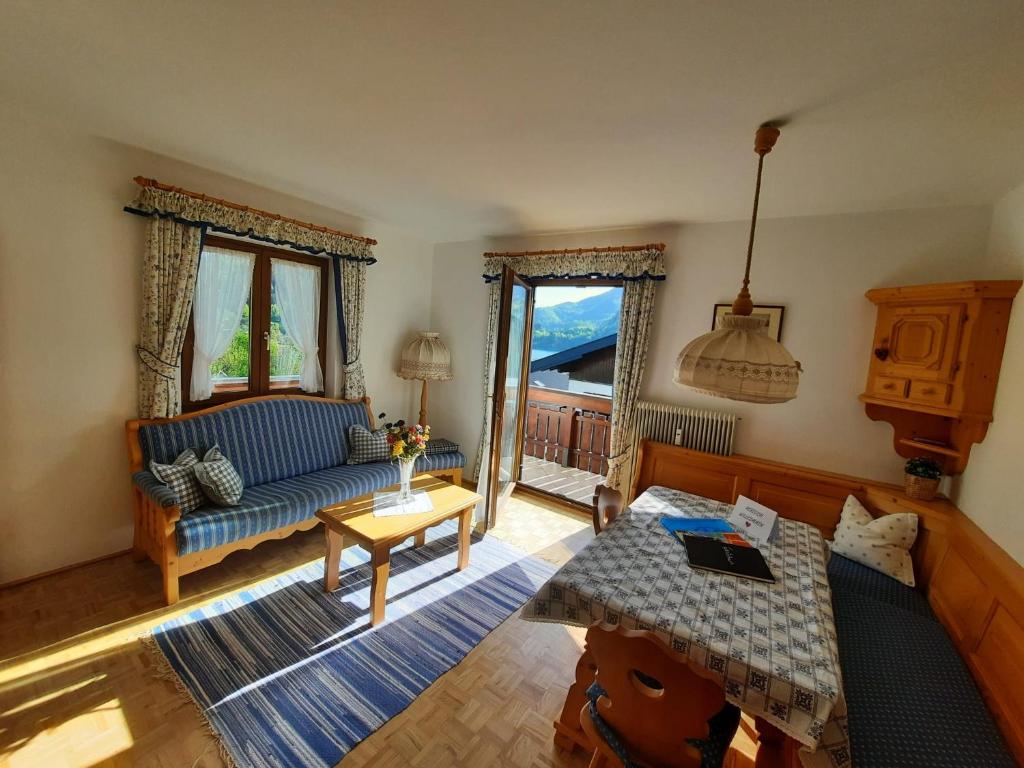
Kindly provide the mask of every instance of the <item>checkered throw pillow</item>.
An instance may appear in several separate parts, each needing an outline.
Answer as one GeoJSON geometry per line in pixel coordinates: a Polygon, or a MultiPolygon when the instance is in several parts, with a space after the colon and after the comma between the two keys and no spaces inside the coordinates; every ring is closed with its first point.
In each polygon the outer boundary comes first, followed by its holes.
{"type": "Polygon", "coordinates": [[[154,461],[150,462],[150,470],[157,479],[169,487],[179,500],[179,507],[182,514],[186,514],[202,505],[205,500],[204,494],[195,474],[194,467],[200,461],[192,449],[186,449],[176,458],[172,464],[160,464],[154,461]]]}
{"type": "Polygon", "coordinates": [[[443,438],[431,438],[427,443],[425,451],[426,455],[433,455],[451,453],[459,452],[459,445],[453,441],[443,438]]]}
{"type": "Polygon", "coordinates": [[[231,463],[229,459],[222,454],[218,446],[214,445],[204,456],[202,461],[194,465],[195,475],[205,494],[211,501],[220,506],[234,506],[240,503],[244,487],[242,479],[231,463]]]}
{"type": "Polygon", "coordinates": [[[387,461],[390,457],[390,452],[387,440],[387,432],[383,428],[372,432],[361,425],[352,425],[349,429],[349,456],[346,463],[351,465],[387,461]]]}

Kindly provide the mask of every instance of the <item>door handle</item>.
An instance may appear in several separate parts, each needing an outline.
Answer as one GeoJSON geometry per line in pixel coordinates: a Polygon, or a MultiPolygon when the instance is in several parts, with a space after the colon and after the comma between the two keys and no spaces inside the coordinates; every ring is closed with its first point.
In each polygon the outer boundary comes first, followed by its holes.
{"type": "Polygon", "coordinates": [[[886,360],[889,354],[889,350],[883,346],[878,348],[874,349],[874,353],[877,358],[882,361],[886,360]]]}
{"type": "Polygon", "coordinates": [[[263,331],[263,337],[265,341],[266,345],[266,349],[269,353],[271,346],[270,339],[271,339],[269,331],[263,331]]]}

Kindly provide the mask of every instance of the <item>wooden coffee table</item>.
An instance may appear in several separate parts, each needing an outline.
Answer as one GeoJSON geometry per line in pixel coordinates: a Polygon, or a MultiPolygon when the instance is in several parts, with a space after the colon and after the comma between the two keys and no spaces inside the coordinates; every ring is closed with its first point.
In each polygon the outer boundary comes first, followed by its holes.
{"type": "MultiPolygon", "coordinates": [[[[329,592],[338,589],[340,557],[347,536],[371,553],[372,581],[370,604],[371,625],[378,625],[384,618],[387,584],[390,568],[390,549],[411,537],[415,536],[415,547],[425,544],[426,529],[455,517],[459,518],[458,541],[458,570],[468,567],[472,509],[483,499],[479,494],[451,484],[430,475],[420,475],[412,480],[413,491],[426,491],[432,500],[433,510],[421,513],[376,518],[373,513],[373,493],[320,509],[316,515],[324,524],[327,547],[325,562],[324,589],[329,592]]],[[[399,490],[396,485],[383,490],[390,493],[399,490]]]]}

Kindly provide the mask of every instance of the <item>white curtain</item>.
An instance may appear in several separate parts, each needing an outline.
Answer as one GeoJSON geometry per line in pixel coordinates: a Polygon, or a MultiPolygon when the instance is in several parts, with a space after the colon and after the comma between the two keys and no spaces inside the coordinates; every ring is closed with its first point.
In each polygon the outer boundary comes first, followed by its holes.
{"type": "Polygon", "coordinates": [[[308,392],[318,392],[323,390],[323,376],[319,360],[318,336],[320,311],[320,267],[295,262],[272,259],[272,278],[279,304],[285,332],[303,354],[303,362],[300,384],[301,389],[308,392]]]}
{"type": "Polygon", "coordinates": [[[190,397],[193,402],[211,398],[213,386],[210,365],[224,354],[236,332],[251,288],[254,260],[254,254],[205,246],[200,258],[194,305],[194,330],[195,334],[193,363],[190,387],[190,397]]]}

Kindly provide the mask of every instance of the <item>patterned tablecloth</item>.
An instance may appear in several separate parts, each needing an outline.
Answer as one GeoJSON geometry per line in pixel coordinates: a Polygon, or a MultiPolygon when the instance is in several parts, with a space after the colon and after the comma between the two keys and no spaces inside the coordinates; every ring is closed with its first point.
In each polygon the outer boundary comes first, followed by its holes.
{"type": "Polygon", "coordinates": [[[599,620],[654,632],[671,648],[721,676],[727,699],[747,713],[761,717],[804,745],[799,754],[804,766],[851,766],[848,732],[830,590],[826,572],[827,550],[817,528],[780,517],[771,541],[761,549],[777,581],[770,584],[689,568],[684,546],[660,525],[661,516],[727,517],[732,505],[662,487],[648,489],[586,548],[559,570],[523,608],[522,618],[586,627],[599,620]]]}

